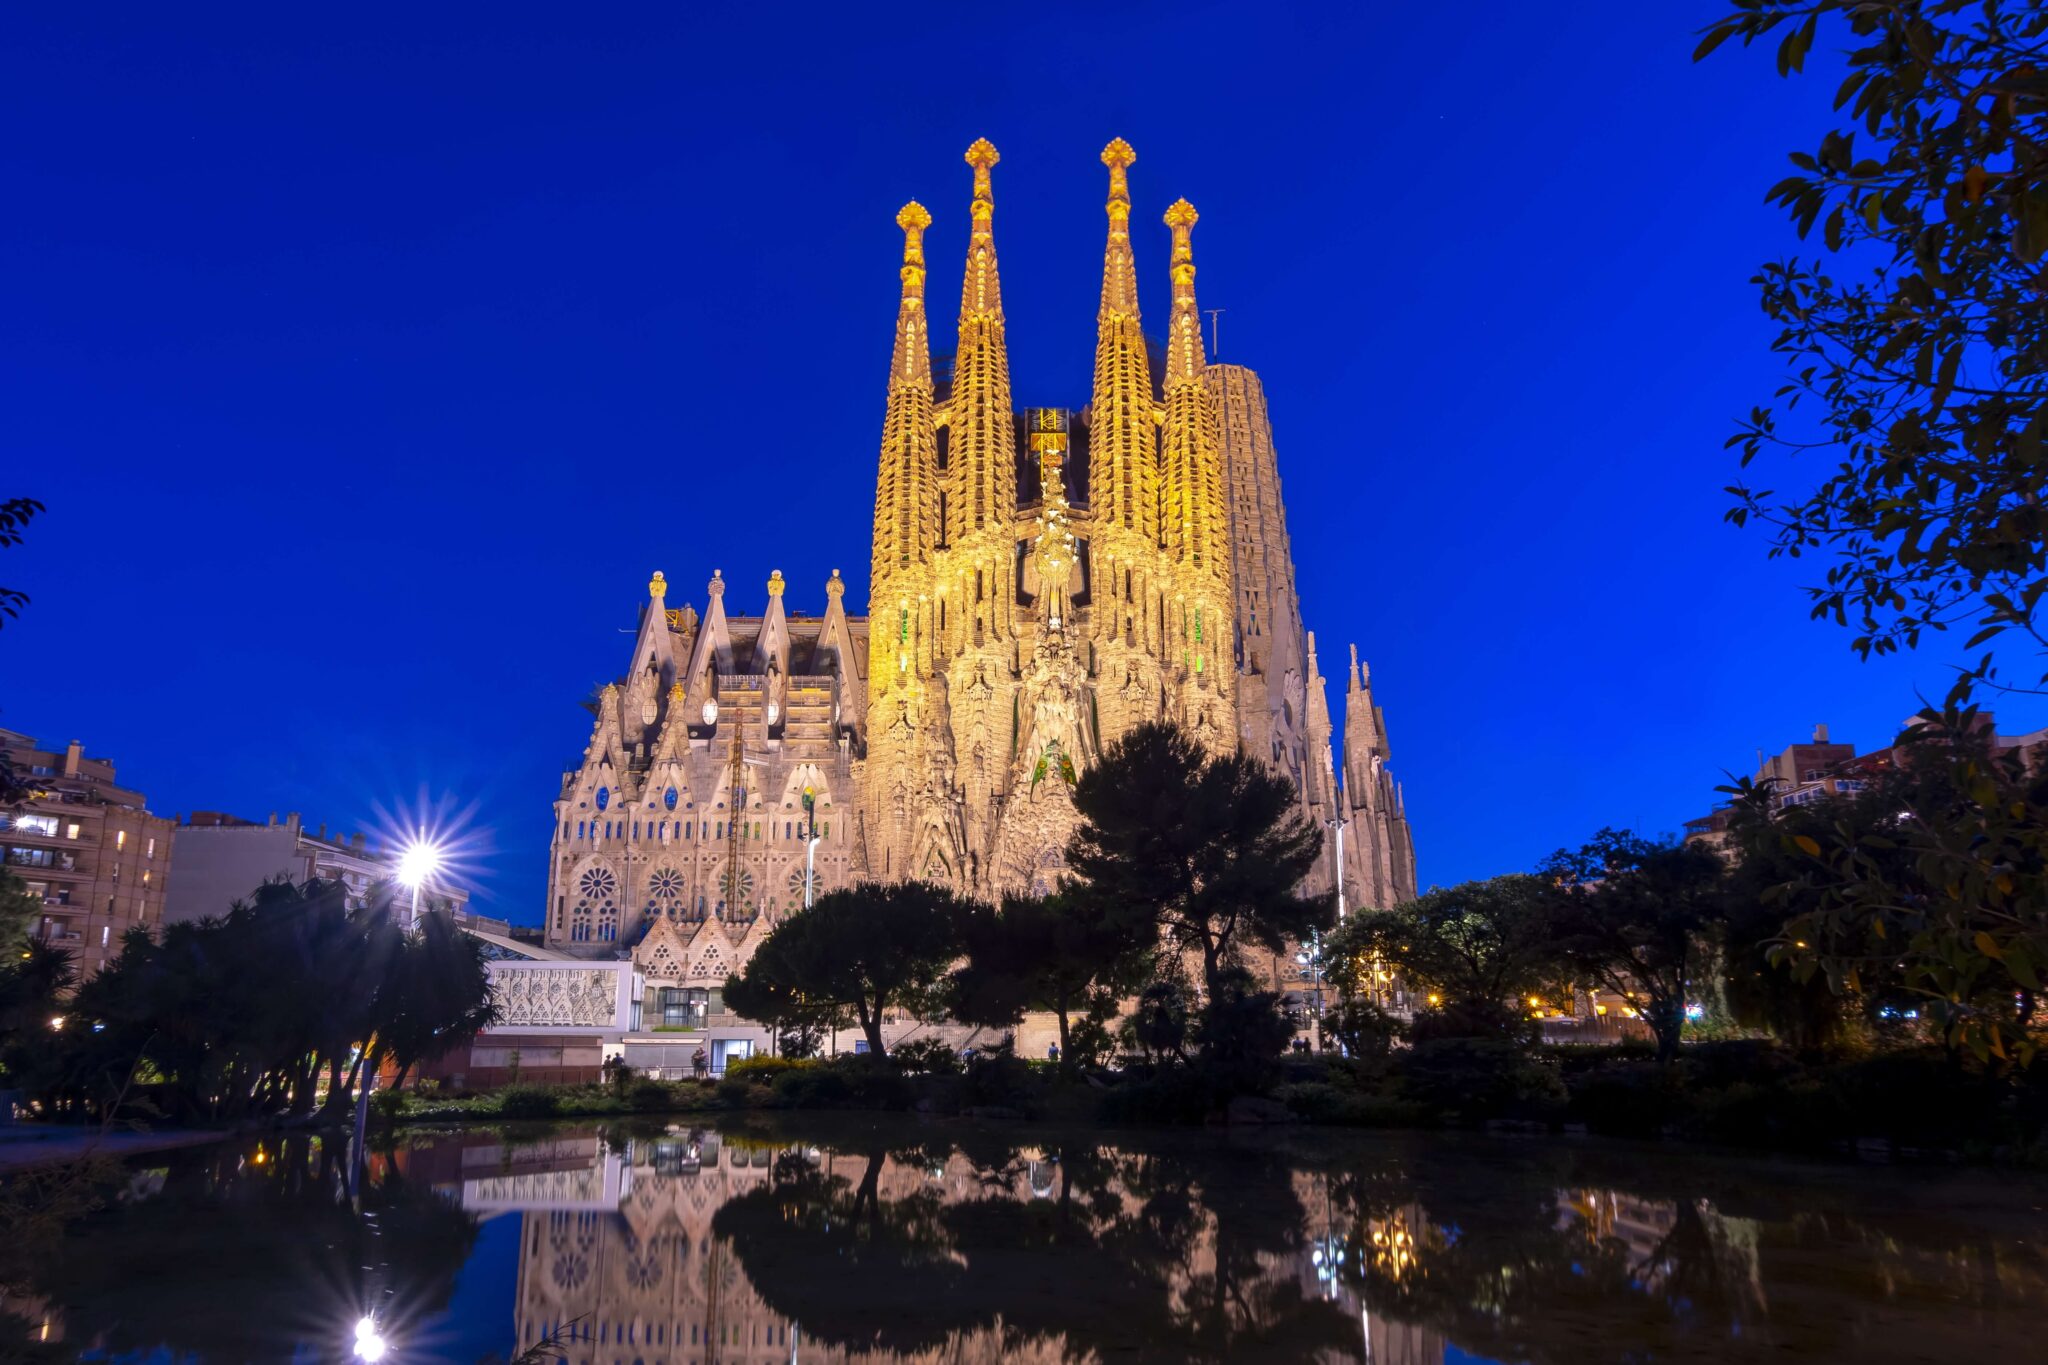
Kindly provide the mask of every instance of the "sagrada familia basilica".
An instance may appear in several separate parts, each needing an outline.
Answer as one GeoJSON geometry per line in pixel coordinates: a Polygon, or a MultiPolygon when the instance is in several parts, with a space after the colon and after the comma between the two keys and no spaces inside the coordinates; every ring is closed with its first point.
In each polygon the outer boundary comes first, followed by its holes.
{"type": "Polygon", "coordinates": [[[1206,363],[1195,292],[1194,207],[1183,199],[1169,207],[1171,302],[1163,345],[1142,330],[1128,175],[1136,155],[1120,138],[1106,148],[1108,222],[1091,399],[1081,410],[1014,406],[994,230],[996,149],[984,139],[969,148],[972,217],[953,355],[934,358],[927,306],[926,209],[912,201],[896,217],[905,237],[875,498],[868,615],[849,616],[836,570],[822,617],[789,614],[779,571],[768,577],[763,615],[728,615],[726,580],[714,570],[703,609],[671,605],[665,576],[656,572],[626,675],[598,693],[590,743],[556,798],[546,933],[550,946],[595,956],[631,951],[651,983],[717,985],[805,895],[863,880],[930,878],[981,896],[1052,889],[1076,818],[1070,788],[1107,746],[1145,720],[1172,720],[1213,750],[1255,753],[1294,783],[1302,813],[1334,834],[1313,890],[1327,891],[1340,866],[1348,906],[1389,906],[1416,894],[1413,849],[1382,716],[1354,647],[1348,667],[1340,783],[1320,657],[1301,617],[1271,429],[1259,376],[1243,366],[1206,363]]]}

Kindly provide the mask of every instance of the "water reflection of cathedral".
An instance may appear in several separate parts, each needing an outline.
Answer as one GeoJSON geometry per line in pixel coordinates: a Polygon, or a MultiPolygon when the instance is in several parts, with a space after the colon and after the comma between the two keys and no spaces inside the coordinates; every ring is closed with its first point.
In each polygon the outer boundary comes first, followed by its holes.
{"type": "MultiPolygon", "coordinates": [[[[463,1157],[462,1203],[477,1213],[521,1213],[515,1331],[518,1351],[553,1338],[563,1359],[581,1365],[785,1365],[789,1362],[904,1362],[915,1365],[1044,1365],[1102,1358],[1095,1351],[1056,1335],[1021,1336],[1003,1325],[951,1333],[941,1345],[909,1352],[851,1349],[806,1338],[802,1322],[772,1309],[750,1281],[728,1241],[712,1232],[712,1219],[722,1205],[768,1184],[776,1158],[795,1159],[857,1187],[866,1179],[882,1204],[935,1198],[942,1205],[1004,1196],[1020,1203],[1056,1199],[1060,1172],[1054,1156],[1026,1149],[994,1175],[956,1152],[930,1163],[874,1158],[823,1151],[733,1145],[714,1132],[678,1132],[657,1139],[608,1142],[595,1135],[551,1143],[544,1157],[489,1145],[474,1147],[463,1157]]],[[[1301,1300],[1329,1299],[1354,1322],[1355,1344],[1288,1357],[1326,1365],[1441,1365],[1445,1354],[1440,1333],[1374,1316],[1357,1303],[1355,1289],[1322,1272],[1317,1250],[1332,1245],[1332,1230],[1311,1215],[1299,1251],[1257,1254],[1246,1301],[1294,1302],[1270,1291],[1298,1288],[1301,1300]]],[[[1176,1307],[1220,1273],[1213,1227],[1195,1239],[1173,1278],[1176,1307]]],[[[1110,1189],[1123,1217],[1145,1217],[1145,1197],[1120,1181],[1110,1189]]],[[[1316,1208],[1307,1177],[1297,1178],[1303,1208],[1316,1208]]]]}

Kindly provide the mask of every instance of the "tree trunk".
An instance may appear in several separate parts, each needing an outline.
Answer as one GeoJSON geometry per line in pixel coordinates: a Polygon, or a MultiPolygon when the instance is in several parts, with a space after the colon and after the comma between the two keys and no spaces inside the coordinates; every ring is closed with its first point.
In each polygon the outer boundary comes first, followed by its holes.
{"type": "Polygon", "coordinates": [[[1069,1013],[1070,1005],[1069,992],[1063,987],[1055,988],[1053,1002],[1058,1030],[1059,1059],[1058,1066],[1059,1073],[1063,1078],[1071,1077],[1073,1070],[1070,1045],[1069,1013]]]}
{"type": "Polygon", "coordinates": [[[1659,1063],[1668,1063],[1675,1060],[1680,1045],[1684,1016],[1683,1005],[1678,1003],[1653,1001],[1649,1012],[1649,1022],[1656,1037],[1659,1063]]]}
{"type": "Polygon", "coordinates": [[[882,1033],[882,1023],[885,1007],[885,998],[878,993],[871,1013],[863,1000],[857,1008],[859,1021],[870,1045],[870,1050],[877,1055],[887,1055],[882,1033]]]}

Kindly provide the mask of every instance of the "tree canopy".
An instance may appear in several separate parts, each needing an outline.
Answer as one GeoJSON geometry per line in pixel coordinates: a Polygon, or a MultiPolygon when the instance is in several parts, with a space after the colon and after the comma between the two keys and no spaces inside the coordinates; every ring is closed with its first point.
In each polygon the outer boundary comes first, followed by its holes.
{"type": "Polygon", "coordinates": [[[1368,994],[1361,976],[1382,964],[1399,972],[1412,987],[1432,995],[1431,1008],[1471,1020],[1486,1016],[1486,1033],[1526,1018],[1518,1003],[1530,995],[1547,995],[1559,989],[1566,973],[1557,941],[1547,884],[1530,874],[1512,874],[1433,890],[1392,910],[1359,912],[1349,917],[1323,944],[1331,976],[1348,995],[1368,994]]]}
{"type": "Polygon", "coordinates": [[[850,1009],[876,1055],[886,1052],[881,1029],[885,1011],[910,995],[932,989],[960,951],[965,903],[948,889],[928,882],[858,884],[820,896],[812,906],[787,917],[760,943],[742,973],[728,977],[723,996],[728,1005],[743,1016],[771,1023],[788,1019],[793,1011],[823,1007],[850,1009]]]}
{"type": "MultiPolygon", "coordinates": [[[[1771,406],[1757,406],[1730,440],[1747,468],[1768,450],[1822,455],[1830,468],[1789,499],[1746,481],[1732,487],[1731,521],[1768,525],[1772,556],[1824,556],[1825,580],[1811,588],[1813,615],[1855,627],[1855,648],[1866,654],[1891,652],[1975,617],[1974,649],[2012,630],[2048,647],[2036,618],[2047,581],[2048,301],[2041,258],[2048,247],[2048,13],[2037,4],[1966,0],[1739,0],[1704,33],[1696,58],[1737,36],[1747,45],[1777,31],[1779,73],[1797,73],[1822,32],[1849,36],[1848,73],[1834,99],[1847,122],[1791,156],[1795,172],[1769,190],[1805,241],[1818,226],[1824,253],[1769,263],[1755,279],[1788,373],[1771,406]]],[[[1992,654],[1983,655],[1974,676],[1994,677],[1992,654]]],[[[2029,682],[2048,685],[2039,652],[2029,682]]]]}
{"type": "Polygon", "coordinates": [[[1660,1059],[1668,1061],[1677,1054],[1690,993],[1711,969],[1713,940],[1725,914],[1725,864],[1714,851],[1697,845],[1652,841],[1623,830],[1603,829],[1577,850],[1558,850],[1539,871],[1552,884],[1550,913],[1557,945],[1567,962],[1610,991],[1632,999],[1657,1040],[1660,1059]]]}
{"type": "Polygon", "coordinates": [[[950,1013],[964,1022],[998,1026],[1018,1022],[1027,1010],[1051,1011],[1057,1019],[1062,1068],[1071,1069],[1075,1059],[1072,1017],[1093,1004],[1098,991],[1132,987],[1157,940],[1131,921],[1109,917],[1084,898],[1057,893],[1044,898],[1005,897],[1000,906],[970,905],[961,919],[964,961],[951,980],[950,1013]]]}
{"type": "Polygon", "coordinates": [[[1067,861],[1076,882],[1071,892],[1112,922],[1143,927],[1179,949],[1200,955],[1207,993],[1214,995],[1225,973],[1250,946],[1278,953],[1328,927],[1334,917],[1332,898],[1302,898],[1296,889],[1320,856],[1323,834],[1300,813],[1293,785],[1246,754],[1208,756],[1187,734],[1172,726],[1148,722],[1117,741],[1079,781],[1073,798],[1083,820],[1068,848],[1067,861]]]}

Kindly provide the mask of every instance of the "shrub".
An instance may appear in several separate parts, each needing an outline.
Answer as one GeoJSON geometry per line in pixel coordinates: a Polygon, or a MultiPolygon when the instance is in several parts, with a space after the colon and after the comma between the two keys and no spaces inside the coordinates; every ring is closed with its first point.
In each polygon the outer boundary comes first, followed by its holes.
{"type": "Polygon", "coordinates": [[[1104,1122],[1138,1124],[1201,1124],[1218,1105],[1218,1098],[1206,1079],[1188,1067],[1164,1067],[1146,1076],[1126,1071],[1124,1083],[1104,1093],[1099,1116],[1104,1122]]]}
{"type": "Polygon", "coordinates": [[[725,1079],[765,1083],[772,1083],[780,1076],[788,1072],[818,1066],[818,1062],[812,1059],[765,1055],[759,1055],[742,1058],[729,1063],[724,1071],[725,1079]]]}
{"type": "Polygon", "coordinates": [[[1311,1123],[1364,1127],[1420,1127],[1429,1119],[1428,1111],[1420,1104],[1382,1095],[1368,1094],[1326,1082],[1303,1082],[1283,1085],[1274,1091],[1274,1097],[1287,1105],[1292,1112],[1311,1123]]]}
{"type": "Polygon", "coordinates": [[[825,1066],[790,1067],[774,1077],[772,1087],[774,1099],[779,1106],[795,1108],[825,1108],[846,1105],[853,1097],[854,1089],[838,1068],[825,1066]]]}
{"type": "Polygon", "coordinates": [[[716,1102],[724,1107],[757,1109],[767,1107],[775,1100],[775,1092],[769,1085],[761,1081],[748,1079],[743,1075],[738,1077],[728,1076],[720,1081],[715,1092],[716,1102]]]}
{"type": "Polygon", "coordinates": [[[539,1086],[509,1086],[499,1095],[499,1112],[501,1116],[510,1119],[546,1118],[555,1116],[559,1109],[558,1095],[553,1091],[539,1086]]]}
{"type": "Polygon", "coordinates": [[[934,1037],[900,1041],[889,1054],[901,1070],[915,1074],[954,1075],[961,1072],[962,1065],[957,1053],[944,1039],[934,1037]]]}
{"type": "Polygon", "coordinates": [[[973,1106],[993,1106],[1017,1109],[1032,1107],[1035,1090],[1030,1064],[1017,1057],[1011,1047],[1006,1045],[977,1054],[966,1066],[966,1100],[973,1106]]]}
{"type": "Polygon", "coordinates": [[[1226,1094],[1261,1091],[1270,1081],[1276,1061],[1295,1031],[1292,1024],[1279,1012],[1277,993],[1258,990],[1249,972],[1237,969],[1220,974],[1214,993],[1201,1009],[1194,1035],[1203,1069],[1226,1094]]]}
{"type": "Polygon", "coordinates": [[[1325,1036],[1340,1042],[1352,1058],[1362,1061],[1373,1061],[1388,1057],[1394,1043],[1405,1038],[1407,1030],[1403,1022],[1373,1002],[1359,999],[1345,1001],[1324,1017],[1322,1026],[1325,1036]]]}
{"type": "Polygon", "coordinates": [[[1399,1068],[1402,1096],[1440,1114],[1470,1120],[1502,1117],[1549,1118],[1563,1110],[1568,1095],[1554,1070],[1538,1062],[1512,1043],[1494,1038],[1451,1037],[1416,1043],[1403,1057],[1399,1068]]]}
{"type": "Polygon", "coordinates": [[[674,1107],[677,1098],[671,1087],[661,1081],[650,1079],[642,1079],[632,1084],[626,1093],[626,1100],[630,1108],[637,1112],[661,1112],[674,1107]]]}

